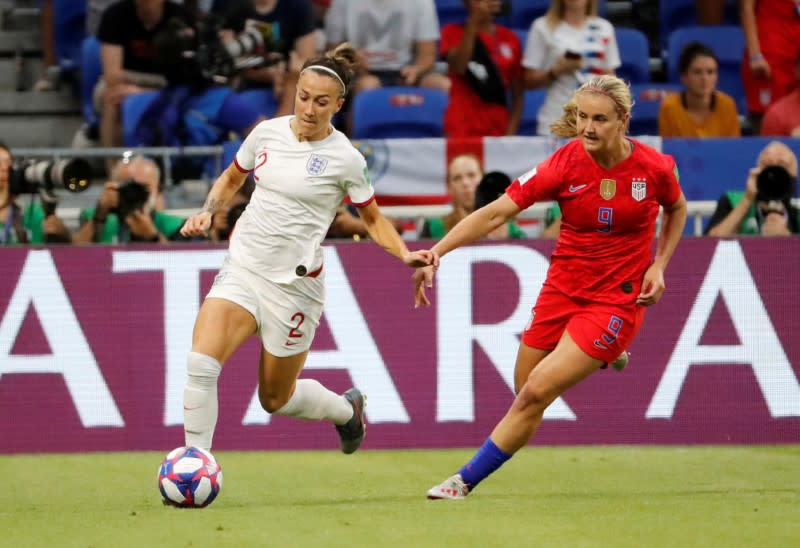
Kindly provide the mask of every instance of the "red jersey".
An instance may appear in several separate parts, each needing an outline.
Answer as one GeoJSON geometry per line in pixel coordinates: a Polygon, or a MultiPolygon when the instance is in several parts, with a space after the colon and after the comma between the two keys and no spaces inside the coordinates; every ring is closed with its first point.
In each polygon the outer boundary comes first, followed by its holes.
{"type": "Polygon", "coordinates": [[[585,150],[577,138],[562,147],[540,165],[513,181],[507,190],[509,196],[522,210],[539,201],[556,200],[561,208],[562,220],[560,232],[545,282],[571,297],[612,304],[633,303],[639,293],[643,276],[650,263],[659,205],[669,208],[680,198],[681,192],[676,165],[673,158],[631,138],[633,150],[629,157],[608,170],[597,164],[585,150]]]}
{"type": "MultiPolygon", "coordinates": [[[[503,105],[485,102],[468,84],[465,77],[449,71],[448,75],[451,81],[450,98],[444,119],[445,133],[450,137],[487,136],[505,136],[509,118],[509,109],[503,105]]],[[[521,78],[523,73],[521,62],[522,52],[519,38],[511,29],[495,24],[493,35],[481,31],[477,38],[483,42],[500,74],[504,85],[509,89],[512,79],[521,78]]],[[[440,43],[440,53],[443,58],[447,56],[448,51],[457,47],[464,33],[463,24],[450,23],[442,28],[440,43]]]]}

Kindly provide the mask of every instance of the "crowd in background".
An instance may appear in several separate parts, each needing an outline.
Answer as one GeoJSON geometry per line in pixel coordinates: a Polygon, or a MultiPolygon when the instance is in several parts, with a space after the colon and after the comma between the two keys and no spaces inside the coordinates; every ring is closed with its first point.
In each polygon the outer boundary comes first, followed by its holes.
{"type": "MultiPolygon", "coordinates": [[[[505,14],[506,3],[499,0],[464,0],[465,20],[439,25],[435,0],[392,2],[372,0],[206,0],[177,2],[162,0],[89,0],[85,31],[98,39],[102,72],[92,92],[97,118],[95,126],[83,128],[98,146],[218,144],[232,138],[242,138],[263,119],[293,113],[296,79],[303,61],[329,46],[349,41],[359,52],[360,70],[350,97],[386,86],[413,86],[439,90],[450,95],[442,126],[447,137],[476,137],[518,134],[525,90],[546,90],[537,118],[537,133],[546,136],[572,91],[594,74],[613,74],[622,66],[613,23],[598,15],[598,0],[552,0],[548,11],[521,33],[498,22],[505,14]],[[155,91],[134,133],[124,139],[120,108],[129,96],[155,91]],[[217,39],[227,54],[242,63],[233,68],[210,53],[207,60],[188,60],[179,53],[217,39]]],[[[737,137],[742,135],[741,120],[752,134],[800,137],[800,41],[792,38],[800,35],[800,5],[783,0],[742,0],[739,13],[747,47],[740,67],[746,97],[738,98],[718,90],[719,53],[699,40],[686,44],[677,62],[682,89],[663,98],[657,129],[665,137],[737,137]],[[747,117],[741,116],[736,105],[747,104],[747,117]]],[[[164,214],[162,166],[145,157],[108,158],[105,186],[97,204],[82,211],[80,228],[70,236],[56,216],[32,207],[28,212],[15,207],[9,172],[0,175],[0,223],[5,227],[3,243],[167,241],[179,239],[180,220],[164,214]],[[132,181],[146,188],[140,209],[120,211],[120,199],[132,181]]],[[[764,167],[780,166],[796,184],[797,160],[789,147],[772,147],[762,153],[752,173],[742,175],[745,190],[725,194],[705,232],[712,235],[800,233],[796,208],[764,199],[755,182],[764,167]]],[[[484,176],[482,162],[474,155],[451,158],[446,183],[454,211],[442,219],[432,219],[420,228],[420,237],[439,237],[475,208],[476,192],[484,176]]],[[[41,2],[43,72],[33,89],[45,93],[59,86],[58,68],[54,53],[52,1],[41,2]]],[[[330,231],[329,237],[363,237],[366,233],[355,212],[343,205],[330,231]]],[[[244,193],[216,218],[211,240],[224,240],[248,196],[244,193]]],[[[722,23],[726,1],[697,2],[697,23],[713,25],[722,23]]],[[[352,127],[352,110],[347,107],[336,117],[336,125],[348,135],[352,127]]],[[[558,235],[558,209],[549,214],[543,237],[558,235]]],[[[0,172],[9,170],[10,150],[0,147],[0,172]]],[[[524,233],[511,222],[500,237],[524,237],[524,233]]]]}

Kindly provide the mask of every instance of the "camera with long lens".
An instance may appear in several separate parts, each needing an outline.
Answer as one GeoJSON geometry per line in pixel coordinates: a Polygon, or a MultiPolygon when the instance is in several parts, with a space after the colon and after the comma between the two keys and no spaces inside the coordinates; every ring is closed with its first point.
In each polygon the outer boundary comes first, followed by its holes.
{"type": "Polygon", "coordinates": [[[10,171],[9,191],[13,195],[36,194],[40,196],[45,215],[54,214],[58,199],[54,192],[56,188],[63,188],[70,192],[81,192],[86,190],[91,183],[92,167],[86,160],[79,158],[39,161],[31,160],[22,162],[10,171]]]}
{"type": "Polygon", "coordinates": [[[181,19],[173,18],[168,21],[164,30],[156,36],[155,43],[166,74],[173,80],[198,85],[213,83],[226,83],[241,70],[272,64],[283,59],[277,52],[281,42],[272,34],[272,25],[263,25],[256,22],[249,22],[233,41],[223,41],[219,34],[222,29],[222,21],[219,17],[209,16],[197,22],[193,28],[181,19]]]}
{"type": "Polygon", "coordinates": [[[132,179],[128,179],[118,187],[118,206],[111,211],[116,214],[120,220],[124,220],[128,215],[138,210],[143,210],[149,198],[149,191],[146,186],[132,179]]]}
{"type": "Polygon", "coordinates": [[[759,173],[756,179],[756,187],[757,189],[756,200],[760,202],[765,202],[769,204],[773,204],[782,211],[782,204],[788,203],[794,195],[796,191],[796,177],[792,176],[784,167],[777,165],[770,165],[763,168],[759,173]]]}

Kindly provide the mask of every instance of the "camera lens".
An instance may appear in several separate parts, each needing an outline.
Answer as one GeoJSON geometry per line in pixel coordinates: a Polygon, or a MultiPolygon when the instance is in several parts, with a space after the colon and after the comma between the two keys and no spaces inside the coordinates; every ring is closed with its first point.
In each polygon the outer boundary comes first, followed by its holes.
{"type": "Polygon", "coordinates": [[[785,200],[790,199],[793,193],[794,179],[784,167],[776,165],[771,165],[762,169],[756,180],[757,192],[757,199],[761,201],[785,200]]]}

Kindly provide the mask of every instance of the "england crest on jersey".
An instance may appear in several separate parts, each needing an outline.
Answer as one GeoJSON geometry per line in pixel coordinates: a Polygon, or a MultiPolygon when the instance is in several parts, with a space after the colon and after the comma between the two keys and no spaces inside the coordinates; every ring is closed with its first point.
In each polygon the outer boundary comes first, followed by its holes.
{"type": "Polygon", "coordinates": [[[634,178],[631,184],[631,193],[633,198],[637,201],[642,201],[646,196],[646,181],[643,177],[642,179],[634,178]]]}
{"type": "Polygon", "coordinates": [[[306,167],[309,174],[317,176],[322,174],[327,166],[328,160],[319,156],[313,153],[308,159],[306,167]]]}

